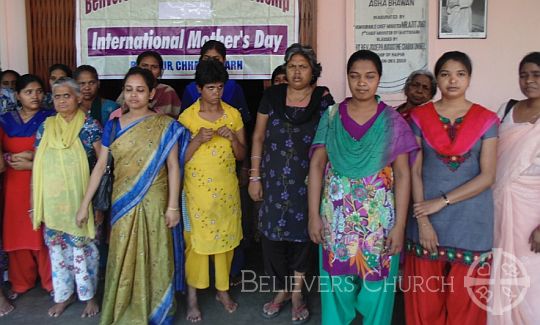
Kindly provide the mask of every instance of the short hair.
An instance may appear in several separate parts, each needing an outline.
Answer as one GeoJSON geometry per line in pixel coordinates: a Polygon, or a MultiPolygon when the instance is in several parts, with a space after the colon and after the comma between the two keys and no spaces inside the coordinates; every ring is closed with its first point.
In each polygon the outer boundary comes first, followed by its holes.
{"type": "Polygon", "coordinates": [[[158,62],[161,71],[162,70],[164,65],[162,56],[157,52],[156,51],[152,51],[148,50],[150,51],[145,51],[138,55],[138,56],[136,60],[136,65],[138,66],[144,58],[148,57],[152,57],[156,59],[158,62]]]}
{"type": "Polygon", "coordinates": [[[137,66],[136,66],[129,69],[124,78],[122,84],[123,88],[129,76],[138,75],[140,75],[143,79],[145,83],[148,87],[151,92],[155,87],[157,82],[153,74],[149,70],[141,68],[137,66]]]}
{"type": "Polygon", "coordinates": [[[435,76],[438,76],[444,64],[450,60],[456,61],[460,63],[464,66],[467,71],[469,75],[472,75],[472,62],[469,56],[463,52],[457,51],[450,51],[444,53],[437,61],[435,65],[434,70],[435,76]]]}
{"type": "Polygon", "coordinates": [[[31,74],[25,74],[19,77],[18,77],[16,81],[15,88],[16,93],[19,93],[31,83],[33,82],[37,82],[43,89],[45,88],[42,79],[35,75],[31,74]]]}
{"type": "Polygon", "coordinates": [[[87,72],[92,74],[96,80],[99,80],[99,76],[97,71],[93,66],[89,65],[79,65],[81,66],[77,67],[73,73],[73,79],[77,80],[83,72],[87,72]]]}
{"type": "Polygon", "coordinates": [[[15,75],[15,76],[17,80],[20,76],[20,75],[17,71],[8,69],[8,70],[1,71],[0,74],[0,79],[1,81],[6,74],[11,74],[15,75]]]}
{"type": "Polygon", "coordinates": [[[299,54],[303,56],[309,63],[311,67],[312,71],[312,79],[310,84],[315,84],[317,80],[320,76],[322,71],[322,67],[320,63],[318,63],[315,52],[311,46],[307,45],[302,45],[298,43],[295,43],[287,48],[284,58],[285,64],[289,62],[294,55],[299,54]]]}
{"type": "Polygon", "coordinates": [[[379,75],[379,77],[382,76],[383,69],[381,60],[378,54],[372,51],[368,50],[359,50],[352,54],[349,58],[349,59],[347,63],[347,73],[349,73],[351,69],[355,62],[360,61],[369,61],[373,63],[379,75]]]}
{"type": "Polygon", "coordinates": [[[58,70],[62,70],[66,75],[66,77],[72,78],[72,71],[67,65],[60,63],[55,63],[48,68],[48,74],[51,75],[53,71],[58,70]]]}
{"type": "Polygon", "coordinates": [[[437,82],[435,76],[430,71],[426,70],[416,70],[411,73],[406,80],[403,90],[406,91],[413,81],[417,76],[424,76],[428,77],[430,81],[431,91],[431,97],[432,99],[435,95],[437,91],[437,82]]]}
{"type": "Polygon", "coordinates": [[[199,62],[196,68],[195,77],[195,81],[198,86],[202,87],[207,84],[220,82],[225,83],[228,81],[229,77],[228,73],[224,65],[220,61],[213,59],[203,60],[199,62]]]}
{"type": "Polygon", "coordinates": [[[283,64],[278,66],[274,69],[274,70],[271,77],[271,81],[272,85],[274,83],[274,79],[279,75],[284,74],[286,75],[286,69],[284,65],[283,64]]]}
{"type": "Polygon", "coordinates": [[[529,53],[523,57],[519,64],[519,71],[521,71],[521,70],[526,63],[531,63],[535,64],[540,67],[540,52],[533,52],[529,53]]]}
{"type": "Polygon", "coordinates": [[[206,42],[205,42],[201,48],[199,61],[202,61],[203,56],[210,50],[214,49],[215,50],[222,56],[225,61],[226,57],[226,49],[225,45],[221,42],[216,40],[210,40],[206,42]]]}
{"type": "Polygon", "coordinates": [[[70,77],[62,77],[60,78],[59,78],[54,82],[52,86],[52,91],[54,95],[54,93],[55,89],[61,86],[67,86],[71,88],[76,94],[78,96],[80,96],[81,92],[80,91],[80,87],[76,81],[70,77]]]}

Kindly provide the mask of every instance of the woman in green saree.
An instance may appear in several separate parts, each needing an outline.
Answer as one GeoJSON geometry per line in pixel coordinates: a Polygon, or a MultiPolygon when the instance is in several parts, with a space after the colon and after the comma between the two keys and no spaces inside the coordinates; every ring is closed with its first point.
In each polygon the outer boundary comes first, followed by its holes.
{"type": "Polygon", "coordinates": [[[172,324],[175,308],[174,291],[182,289],[183,281],[182,262],[183,240],[179,223],[180,213],[179,206],[180,168],[189,139],[189,132],[170,117],[157,114],[147,106],[154,93],[155,80],[149,71],[135,67],[128,72],[124,80],[124,93],[129,111],[119,118],[110,121],[105,125],[102,154],[91,176],[88,188],[77,217],[81,224],[87,220],[86,210],[97,188],[106,166],[107,150],[111,150],[115,162],[111,214],[111,230],[109,256],[107,267],[101,324],[172,324]]]}

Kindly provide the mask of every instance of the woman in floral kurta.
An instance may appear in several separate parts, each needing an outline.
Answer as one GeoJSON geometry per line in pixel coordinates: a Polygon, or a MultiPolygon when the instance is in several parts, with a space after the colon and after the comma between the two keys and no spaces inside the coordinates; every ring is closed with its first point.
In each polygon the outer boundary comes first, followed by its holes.
{"type": "Polygon", "coordinates": [[[395,286],[398,263],[398,258],[403,242],[410,188],[409,152],[415,152],[418,148],[412,131],[400,114],[377,98],[376,93],[382,72],[382,64],[378,55],[370,51],[362,50],[352,54],[347,66],[348,81],[352,97],[328,109],[322,117],[313,144],[314,153],[311,160],[309,176],[309,233],[313,241],[320,244],[321,260],[321,288],[322,324],[349,324],[355,319],[357,310],[363,315],[363,322],[367,324],[391,324],[394,292],[387,289],[395,286]],[[321,185],[324,189],[321,197],[321,185]]]}

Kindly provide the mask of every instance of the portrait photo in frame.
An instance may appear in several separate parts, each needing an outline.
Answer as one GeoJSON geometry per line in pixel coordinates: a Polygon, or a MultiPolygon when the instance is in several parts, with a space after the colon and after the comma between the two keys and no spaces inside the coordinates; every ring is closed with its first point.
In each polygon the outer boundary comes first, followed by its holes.
{"type": "Polygon", "coordinates": [[[439,24],[438,37],[441,39],[449,38],[474,39],[482,39],[487,37],[487,12],[488,0],[439,0],[439,24]]]}

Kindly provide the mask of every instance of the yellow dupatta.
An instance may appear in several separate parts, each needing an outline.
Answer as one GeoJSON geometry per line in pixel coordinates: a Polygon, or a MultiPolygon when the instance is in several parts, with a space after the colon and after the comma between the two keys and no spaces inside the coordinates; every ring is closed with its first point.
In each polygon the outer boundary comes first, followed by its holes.
{"type": "Polygon", "coordinates": [[[35,155],[32,174],[33,190],[33,205],[34,209],[33,220],[33,229],[38,229],[43,221],[48,228],[67,233],[71,235],[91,238],[95,237],[93,209],[90,204],[89,209],[89,219],[80,229],[76,224],[76,213],[80,205],[89,180],[89,166],[87,156],[79,136],[81,130],[85,121],[85,114],[79,109],[72,120],[68,122],[58,114],[46,119],[44,127],[44,133],[35,155]]]}

